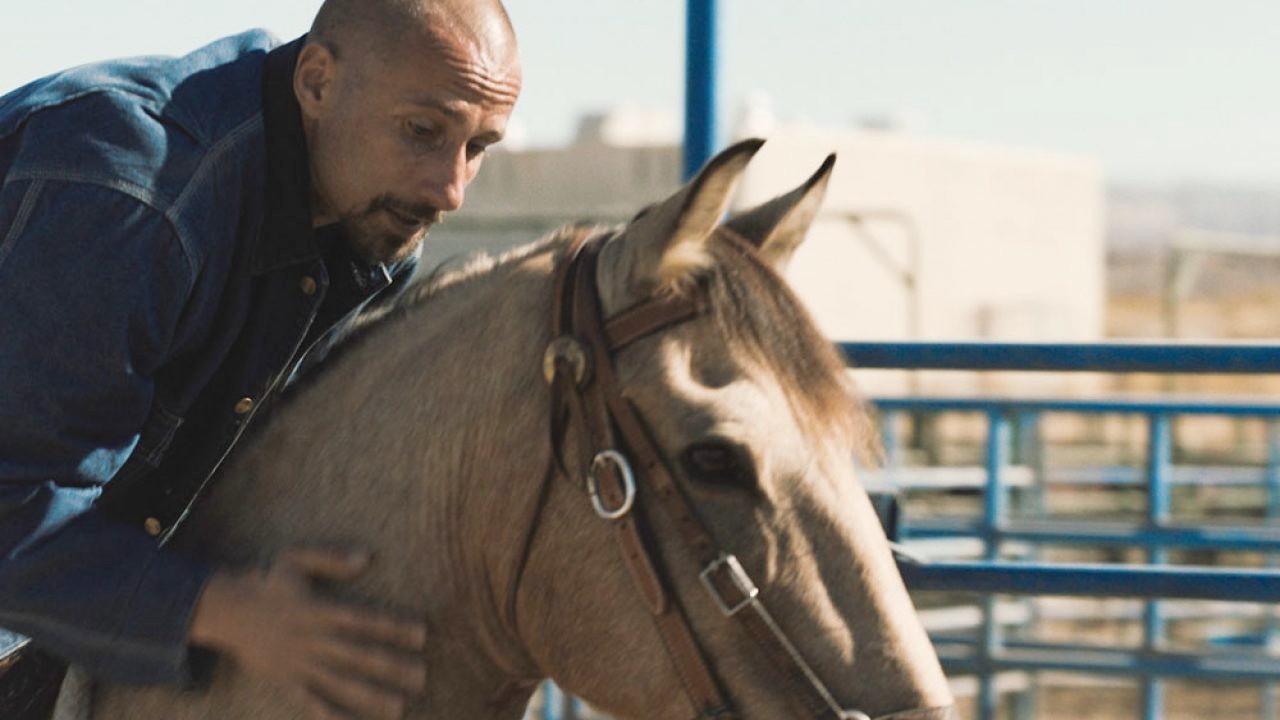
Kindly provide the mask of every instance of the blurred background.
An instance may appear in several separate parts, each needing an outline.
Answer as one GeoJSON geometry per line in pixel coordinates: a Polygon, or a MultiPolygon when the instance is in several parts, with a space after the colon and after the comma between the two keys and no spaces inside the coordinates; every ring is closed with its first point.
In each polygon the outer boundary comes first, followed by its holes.
{"type": "MultiPolygon", "coordinates": [[[[793,278],[833,338],[1017,338],[1021,340],[1099,340],[1106,337],[1275,337],[1280,314],[1270,312],[1280,221],[1280,98],[1272,88],[1280,59],[1280,5],[1247,1],[1147,0],[1022,3],[1015,1],[731,1],[721,2],[717,147],[744,136],[772,137],[739,197],[743,206],[801,181],[829,150],[841,152],[828,209],[793,278]],[[875,306],[877,313],[846,313],[858,306],[875,306]],[[822,272],[836,259],[841,273],[822,272]]],[[[494,152],[462,211],[429,244],[439,260],[476,246],[521,242],[569,218],[619,219],[677,186],[684,94],[685,4],[680,0],[617,3],[595,0],[511,0],[507,4],[521,39],[526,84],[504,149],[494,152]]],[[[48,0],[32,5],[6,0],[0,31],[0,92],[68,66],[111,56],[185,53],[208,40],[252,27],[266,27],[284,39],[305,33],[317,0],[132,1],[48,0]]]]}
{"type": "MultiPolygon", "coordinates": [[[[830,151],[840,154],[825,208],[788,277],[834,340],[1099,342],[1119,339],[1268,340],[1280,335],[1280,98],[1280,4],[1239,0],[1077,0],[1069,2],[907,0],[724,0],[720,6],[717,148],[744,137],[769,137],[743,183],[734,207],[747,207],[802,182],[830,151]]],[[[506,141],[489,156],[462,209],[427,240],[429,265],[527,242],[569,220],[622,221],[680,184],[686,4],[680,0],[506,0],[521,41],[525,86],[506,141]]],[[[1161,603],[1159,633],[1150,634],[1153,605],[1123,599],[1001,598],[916,594],[936,639],[963,642],[990,626],[1038,651],[1064,641],[1103,649],[1136,648],[1134,658],[1231,658],[1267,672],[1215,674],[1200,664],[1170,680],[1154,680],[1137,659],[1125,670],[1005,670],[991,675],[985,690],[961,672],[954,676],[964,718],[1275,718],[1280,702],[1262,676],[1279,677],[1275,608],[1254,603],[1161,603]]],[[[1167,459],[1182,478],[1160,513],[1142,476],[1157,465],[1152,417],[1117,413],[1044,413],[1016,418],[1008,462],[1008,518],[1162,526],[1168,521],[1227,524],[1266,535],[1280,523],[1280,434],[1273,416],[1192,415],[1168,425],[1167,459]]],[[[184,53],[212,39],[258,26],[288,40],[307,31],[317,0],[0,1],[0,93],[68,66],[116,56],[184,53]]],[[[952,396],[1119,399],[1150,395],[1277,403],[1280,383],[1274,375],[1181,375],[863,370],[856,381],[871,396],[952,396]]],[[[885,413],[882,426],[892,442],[890,467],[867,471],[868,482],[901,491],[908,521],[981,515],[989,418],[981,413],[885,413]]],[[[1259,568],[1273,565],[1278,540],[1248,550],[1197,547],[1178,554],[1115,540],[1091,548],[999,543],[998,556],[1036,561],[1151,562],[1259,568]]],[[[915,547],[934,558],[981,557],[992,546],[919,531],[915,547]]],[[[529,709],[540,717],[592,716],[589,709],[557,698],[529,709]]]]}
{"type": "MultiPolygon", "coordinates": [[[[721,3],[717,146],[754,134],[773,138],[749,177],[738,204],[748,204],[801,181],[828,151],[841,153],[826,218],[796,270],[796,282],[832,336],[852,338],[992,338],[1092,340],[1108,337],[1265,337],[1275,335],[1280,315],[1269,310],[1280,228],[1280,101],[1272,79],[1280,63],[1280,7],[1270,2],[1146,0],[1028,3],[1009,0],[861,2],[731,0],[721,3]],[[837,278],[818,271],[835,258],[843,270],[837,278]],[[870,304],[876,313],[844,312],[870,304]]],[[[476,246],[520,242],[569,218],[619,219],[677,186],[683,110],[685,4],[679,0],[638,3],[583,0],[511,0],[507,4],[521,38],[526,84],[507,140],[474,186],[466,209],[431,242],[432,257],[442,259],[476,246]]],[[[115,56],[183,53],[216,37],[263,26],[286,40],[307,31],[317,0],[132,1],[50,0],[32,5],[3,0],[5,21],[0,26],[0,93],[67,66],[115,56]]]]}

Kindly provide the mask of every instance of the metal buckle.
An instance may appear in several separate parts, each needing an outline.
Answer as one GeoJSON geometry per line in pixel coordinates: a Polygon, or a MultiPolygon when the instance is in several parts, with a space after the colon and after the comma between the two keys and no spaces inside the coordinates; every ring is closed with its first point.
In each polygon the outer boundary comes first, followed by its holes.
{"type": "Polygon", "coordinates": [[[576,338],[569,336],[561,336],[551,341],[545,350],[543,360],[543,372],[545,381],[549,384],[553,384],[557,373],[557,360],[564,359],[571,369],[574,385],[578,387],[582,386],[587,376],[589,363],[587,353],[582,344],[576,338]]]}
{"type": "Polygon", "coordinates": [[[588,476],[588,491],[594,508],[598,515],[607,520],[615,520],[624,517],[632,508],[636,494],[635,478],[631,467],[626,457],[616,450],[605,450],[600,452],[594,457],[588,476]],[[611,510],[605,507],[599,493],[597,473],[607,463],[612,463],[620,472],[623,484],[624,494],[624,499],[622,503],[617,509],[611,510]]]}
{"type": "Polygon", "coordinates": [[[720,557],[708,565],[699,575],[700,579],[724,614],[731,617],[755,601],[759,593],[759,589],[747,574],[735,555],[722,553],[720,557]],[[734,584],[744,595],[744,599],[732,607],[728,605],[709,576],[724,566],[728,566],[729,574],[734,584]]]}

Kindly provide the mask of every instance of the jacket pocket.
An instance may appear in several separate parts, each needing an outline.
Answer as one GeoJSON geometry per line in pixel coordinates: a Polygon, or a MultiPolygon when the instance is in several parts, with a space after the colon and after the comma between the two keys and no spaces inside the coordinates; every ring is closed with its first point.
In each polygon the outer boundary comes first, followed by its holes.
{"type": "Polygon", "coordinates": [[[117,486],[127,486],[159,467],[177,431],[184,421],[182,417],[164,407],[159,399],[153,401],[151,410],[140,434],[139,441],[125,463],[112,479],[111,484],[117,486]]]}

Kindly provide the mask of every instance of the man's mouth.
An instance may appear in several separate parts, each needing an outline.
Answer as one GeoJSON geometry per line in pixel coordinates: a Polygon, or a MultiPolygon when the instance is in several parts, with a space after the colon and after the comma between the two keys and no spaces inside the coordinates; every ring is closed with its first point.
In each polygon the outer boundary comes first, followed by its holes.
{"type": "Polygon", "coordinates": [[[408,229],[414,229],[428,225],[431,220],[403,213],[395,209],[389,207],[384,209],[394,220],[403,225],[408,229]]]}

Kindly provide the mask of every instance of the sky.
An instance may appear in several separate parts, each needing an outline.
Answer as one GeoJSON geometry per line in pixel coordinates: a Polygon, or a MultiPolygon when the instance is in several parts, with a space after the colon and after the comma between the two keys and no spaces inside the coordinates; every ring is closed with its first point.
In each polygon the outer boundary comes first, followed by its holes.
{"type": "MultiPolygon", "coordinates": [[[[746,96],[767,93],[780,120],[849,127],[869,118],[897,118],[908,131],[992,145],[1039,149],[1094,158],[1111,182],[1171,185],[1185,182],[1280,187],[1280,3],[1263,0],[720,0],[720,110],[724,140],[746,96]]],[[[571,141],[580,115],[624,105],[678,117],[683,103],[684,0],[506,0],[521,42],[526,84],[514,118],[513,139],[526,146],[551,146],[571,141]]],[[[146,54],[181,54],[215,38],[253,27],[265,27],[286,40],[305,32],[320,0],[0,0],[0,93],[57,69],[105,58],[146,54]]]]}

